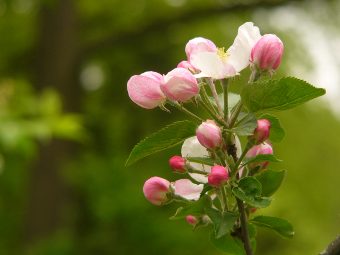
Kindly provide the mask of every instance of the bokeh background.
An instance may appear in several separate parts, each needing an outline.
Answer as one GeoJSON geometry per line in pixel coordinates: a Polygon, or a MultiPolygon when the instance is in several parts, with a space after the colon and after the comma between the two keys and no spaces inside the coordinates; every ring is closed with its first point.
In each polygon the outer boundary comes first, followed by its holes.
{"type": "MultiPolygon", "coordinates": [[[[51,255],[119,255],[130,254],[167,255],[220,254],[208,241],[209,229],[192,230],[184,221],[168,221],[176,208],[172,205],[160,208],[151,205],[144,198],[142,192],[143,182],[150,176],[157,175],[174,180],[177,176],[172,175],[167,163],[169,156],[180,152],[178,147],[153,156],[127,169],[124,164],[130,150],[141,139],[161,127],[185,116],[175,111],[170,114],[159,110],[143,110],[132,103],[127,96],[126,83],[131,75],[150,70],[166,73],[185,58],[184,47],[188,40],[197,36],[207,37],[221,47],[231,45],[239,26],[247,21],[254,21],[261,29],[262,33],[277,33],[285,43],[283,63],[276,76],[294,75],[327,89],[327,96],[279,115],[286,130],[286,138],[274,148],[278,158],[283,159],[283,163],[273,165],[273,169],[288,169],[288,175],[270,208],[259,212],[288,219],[295,226],[296,236],[291,240],[284,240],[268,231],[259,230],[258,255],[286,255],[319,254],[340,231],[340,23],[340,1],[238,0],[58,0],[0,0],[0,255],[51,255]]],[[[241,82],[249,76],[247,72],[233,83],[233,89],[237,91],[241,82]]]]}

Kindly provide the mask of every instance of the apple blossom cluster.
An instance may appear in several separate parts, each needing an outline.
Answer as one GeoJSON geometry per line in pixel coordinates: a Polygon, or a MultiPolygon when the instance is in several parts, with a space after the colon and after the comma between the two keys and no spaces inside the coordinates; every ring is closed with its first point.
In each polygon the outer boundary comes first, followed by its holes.
{"type": "Polygon", "coordinates": [[[280,222],[286,229],[285,237],[292,237],[293,231],[289,223],[282,219],[266,216],[252,216],[256,209],[270,206],[271,196],[279,187],[286,172],[269,170],[270,162],[280,161],[274,156],[272,141],[277,142],[282,139],[284,132],[277,118],[263,112],[270,107],[280,109],[283,101],[286,108],[294,106],[321,95],[322,91],[294,78],[273,79],[273,74],[280,65],[284,49],[282,41],[274,34],[261,35],[259,28],[250,21],[239,27],[237,35],[232,45],[227,49],[218,47],[209,39],[198,37],[188,41],[185,47],[186,58],[165,75],[152,71],[132,76],[127,83],[128,94],[131,100],[142,108],[151,109],[158,107],[170,113],[169,107],[173,107],[183,112],[191,119],[175,123],[144,140],[133,149],[128,160],[132,162],[158,151],[174,146],[182,142],[181,155],[174,155],[168,161],[173,172],[184,177],[172,181],[156,176],[149,178],[144,184],[143,191],[146,199],[155,205],[161,206],[173,202],[180,202],[181,206],[171,219],[183,219],[195,227],[212,225],[215,232],[213,244],[229,254],[245,254],[231,251],[224,247],[241,246],[248,255],[254,253],[254,226],[269,226],[274,230],[282,234],[275,224],[271,226],[271,222],[280,222]],[[251,73],[248,84],[244,86],[243,92],[239,95],[229,92],[230,87],[237,76],[246,68],[250,68],[251,73]],[[298,87],[312,90],[316,94],[307,99],[305,95],[294,93],[298,87]],[[196,106],[192,111],[186,106],[191,103],[196,106]],[[222,240],[229,245],[219,245],[222,240]]]}

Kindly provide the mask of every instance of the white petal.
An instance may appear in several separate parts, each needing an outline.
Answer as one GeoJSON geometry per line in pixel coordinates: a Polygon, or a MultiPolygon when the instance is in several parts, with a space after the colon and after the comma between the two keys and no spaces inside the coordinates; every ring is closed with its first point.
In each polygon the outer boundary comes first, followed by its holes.
{"type": "Polygon", "coordinates": [[[237,74],[234,68],[230,65],[228,61],[223,61],[223,59],[215,52],[199,52],[199,53],[191,55],[190,62],[195,68],[201,71],[202,72],[194,76],[197,78],[208,77],[210,77],[214,79],[220,79],[228,77],[234,76],[237,74]]]}
{"type": "Polygon", "coordinates": [[[180,196],[188,200],[198,200],[200,197],[200,195],[203,190],[204,185],[202,184],[195,184],[188,179],[182,179],[175,181],[172,185],[176,196],[177,195],[180,196]]]}
{"type": "MultiPolygon", "coordinates": [[[[189,138],[185,140],[182,146],[181,153],[182,157],[207,157],[210,155],[209,154],[205,147],[202,146],[199,142],[196,136],[189,138]]],[[[209,173],[211,169],[211,166],[201,164],[197,163],[188,163],[190,167],[191,167],[195,169],[209,173]]],[[[207,180],[208,181],[206,176],[201,174],[190,174],[191,177],[195,180],[202,183],[207,183],[207,180]]]]}
{"type": "Polygon", "coordinates": [[[238,28],[238,33],[236,37],[232,46],[228,50],[229,55],[228,62],[230,64],[234,67],[237,72],[239,72],[245,68],[249,65],[249,61],[252,48],[261,37],[261,35],[258,27],[251,22],[247,22],[238,28]]]}

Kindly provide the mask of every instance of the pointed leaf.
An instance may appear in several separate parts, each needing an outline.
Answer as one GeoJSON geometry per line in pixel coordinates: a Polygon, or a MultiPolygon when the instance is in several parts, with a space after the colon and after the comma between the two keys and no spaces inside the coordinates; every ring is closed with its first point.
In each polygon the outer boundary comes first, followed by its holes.
{"type": "Polygon", "coordinates": [[[130,154],[128,160],[127,158],[126,166],[129,166],[141,159],[145,157],[155,153],[172,147],[183,142],[187,138],[194,135],[196,128],[196,124],[190,121],[180,121],[169,125],[166,127],[154,133],[137,144],[133,149],[130,154]]]}
{"type": "Polygon", "coordinates": [[[252,163],[256,163],[268,161],[269,162],[281,162],[282,160],[276,158],[274,155],[270,154],[260,154],[256,156],[251,158],[246,158],[242,164],[243,166],[252,163]]]}
{"type": "Polygon", "coordinates": [[[215,238],[219,238],[229,233],[232,229],[235,223],[235,222],[238,218],[238,214],[230,212],[225,212],[221,213],[221,212],[215,209],[211,208],[206,208],[206,213],[214,224],[215,234],[215,238]]]}
{"type": "Polygon", "coordinates": [[[262,187],[262,195],[264,196],[268,196],[268,197],[272,195],[278,190],[282,183],[285,176],[286,172],[285,170],[277,171],[270,170],[266,170],[254,176],[261,183],[262,187]]]}
{"type": "Polygon", "coordinates": [[[306,82],[302,80],[292,77],[287,77],[278,80],[274,80],[260,81],[245,87],[241,94],[242,100],[245,105],[249,111],[254,112],[267,110],[277,110],[277,111],[290,109],[308,101],[314,98],[321,96],[325,94],[325,90],[321,88],[317,88],[306,82]]]}
{"type": "Polygon", "coordinates": [[[175,214],[169,219],[174,220],[185,218],[188,215],[199,216],[203,215],[205,212],[205,208],[210,207],[211,207],[212,202],[210,197],[208,195],[204,195],[197,201],[190,203],[184,207],[183,207],[178,208],[175,214]]]}
{"type": "Polygon", "coordinates": [[[271,201],[270,198],[266,197],[261,197],[262,190],[261,183],[253,177],[245,177],[239,181],[238,187],[234,187],[231,192],[238,198],[245,202],[251,206],[258,208],[263,208],[269,206],[271,201]]]}
{"type": "Polygon", "coordinates": [[[186,161],[187,160],[194,163],[198,163],[211,166],[215,165],[215,163],[213,159],[206,157],[186,157],[186,161]]]}
{"type": "Polygon", "coordinates": [[[260,227],[263,227],[268,228],[273,230],[283,237],[290,238],[294,237],[294,231],[292,225],[286,220],[280,218],[267,216],[258,216],[250,220],[250,222],[260,227]]]}
{"type": "Polygon", "coordinates": [[[246,253],[245,253],[242,241],[236,238],[231,236],[232,235],[227,235],[220,238],[215,238],[214,234],[211,234],[210,239],[213,245],[218,249],[228,255],[246,255],[246,253]]]}
{"type": "Polygon", "coordinates": [[[246,115],[235,124],[235,127],[230,130],[240,136],[246,136],[253,135],[255,128],[256,130],[257,124],[257,120],[255,115],[251,113],[250,113],[246,115]]]}

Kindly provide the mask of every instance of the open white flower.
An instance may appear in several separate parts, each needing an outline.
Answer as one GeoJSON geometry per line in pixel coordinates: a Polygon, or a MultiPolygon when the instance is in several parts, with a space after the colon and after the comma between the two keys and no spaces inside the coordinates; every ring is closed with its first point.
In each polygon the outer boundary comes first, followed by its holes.
{"type": "Polygon", "coordinates": [[[252,48],[261,37],[261,35],[258,27],[254,26],[253,22],[247,22],[240,26],[236,37],[232,46],[225,52],[224,49],[220,49],[216,52],[200,52],[191,55],[190,63],[197,69],[202,71],[196,75],[196,78],[209,77],[215,79],[221,79],[235,76],[242,70],[248,66],[250,62],[249,61],[252,48]]]}

